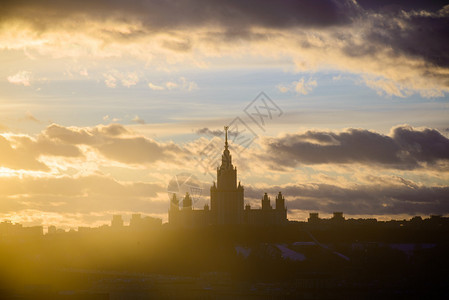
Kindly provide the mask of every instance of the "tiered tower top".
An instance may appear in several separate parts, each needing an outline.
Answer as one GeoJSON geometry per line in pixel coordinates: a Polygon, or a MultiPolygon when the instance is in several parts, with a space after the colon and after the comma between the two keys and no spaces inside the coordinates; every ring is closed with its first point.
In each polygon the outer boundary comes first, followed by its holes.
{"type": "Polygon", "coordinates": [[[229,126],[224,126],[225,134],[225,149],[223,152],[222,159],[222,163],[220,167],[220,170],[233,169],[232,161],[232,157],[228,148],[228,132],[229,126]]]}

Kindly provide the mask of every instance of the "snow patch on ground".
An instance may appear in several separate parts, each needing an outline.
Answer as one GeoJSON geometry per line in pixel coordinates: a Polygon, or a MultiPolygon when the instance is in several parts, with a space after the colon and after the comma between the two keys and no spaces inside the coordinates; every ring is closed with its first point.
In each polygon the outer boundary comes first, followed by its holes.
{"type": "Polygon", "coordinates": [[[238,255],[242,255],[245,259],[250,255],[251,251],[251,249],[247,247],[239,246],[235,246],[235,249],[238,255]]]}
{"type": "Polygon", "coordinates": [[[281,244],[276,244],[276,246],[281,252],[282,258],[287,259],[289,259],[295,261],[304,261],[306,258],[304,254],[300,253],[290,249],[285,245],[281,244]]]}

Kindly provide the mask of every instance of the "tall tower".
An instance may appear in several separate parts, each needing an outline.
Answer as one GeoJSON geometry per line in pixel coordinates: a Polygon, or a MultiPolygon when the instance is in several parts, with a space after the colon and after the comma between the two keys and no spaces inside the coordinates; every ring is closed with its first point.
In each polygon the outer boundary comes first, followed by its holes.
{"type": "Polygon", "coordinates": [[[244,190],[239,181],[237,186],[237,170],[232,163],[232,157],[228,148],[228,126],[225,126],[225,148],[222,155],[222,161],[221,166],[217,167],[217,183],[214,182],[211,188],[211,212],[217,224],[239,224],[243,223],[244,195],[244,190]]]}

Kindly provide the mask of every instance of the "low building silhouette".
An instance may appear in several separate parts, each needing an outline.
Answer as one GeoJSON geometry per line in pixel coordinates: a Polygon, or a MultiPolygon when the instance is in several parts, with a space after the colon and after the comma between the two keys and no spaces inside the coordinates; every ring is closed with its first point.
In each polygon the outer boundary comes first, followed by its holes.
{"type": "Polygon", "coordinates": [[[334,211],[333,216],[331,220],[336,223],[341,223],[345,221],[345,219],[343,215],[343,212],[335,212],[334,211]]]}
{"type": "Polygon", "coordinates": [[[0,239],[14,237],[26,239],[33,238],[38,238],[43,236],[43,226],[37,226],[23,227],[22,224],[13,223],[10,221],[4,221],[0,223],[0,239]]]}
{"type": "Polygon", "coordinates": [[[193,209],[191,196],[187,192],[182,201],[182,207],[180,207],[178,196],[174,193],[170,203],[169,214],[169,224],[175,226],[187,226],[226,225],[281,225],[287,223],[287,210],[285,204],[285,198],[280,191],[276,197],[275,204],[275,208],[272,208],[270,198],[266,192],[261,199],[262,209],[252,209],[249,204],[244,205],[244,187],[237,180],[237,169],[232,163],[232,157],[229,150],[227,135],[228,126],[225,126],[225,144],[221,164],[217,169],[217,182],[214,181],[210,189],[210,208],[207,203],[203,209],[193,209]]]}
{"type": "Polygon", "coordinates": [[[113,217],[111,223],[111,227],[116,228],[118,228],[123,227],[124,221],[123,223],[123,219],[121,215],[113,215],[113,217]]]}
{"type": "Polygon", "coordinates": [[[160,218],[156,218],[149,216],[144,216],[143,218],[141,214],[132,214],[130,221],[129,227],[133,230],[141,230],[157,228],[162,225],[162,221],[160,218]]]}

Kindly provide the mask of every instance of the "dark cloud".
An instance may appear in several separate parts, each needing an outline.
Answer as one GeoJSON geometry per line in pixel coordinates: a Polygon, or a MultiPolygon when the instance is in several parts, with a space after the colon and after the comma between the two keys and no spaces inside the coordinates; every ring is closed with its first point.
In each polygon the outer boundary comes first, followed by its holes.
{"type": "Polygon", "coordinates": [[[446,0],[434,0],[430,1],[416,0],[357,0],[357,2],[363,9],[376,11],[377,12],[385,12],[392,11],[396,12],[402,10],[421,10],[436,11],[440,9],[445,5],[448,4],[446,0]]]}
{"type": "Polygon", "coordinates": [[[42,155],[68,157],[82,157],[82,154],[76,146],[62,143],[58,141],[51,141],[41,137],[37,139],[32,139],[26,136],[12,136],[8,139],[0,135],[0,166],[18,170],[48,171],[49,169],[47,165],[39,160],[42,155]]]}
{"type": "MultiPolygon", "coordinates": [[[[85,144],[89,145],[95,142],[95,136],[89,133],[87,129],[82,129],[68,128],[57,124],[53,124],[48,126],[44,132],[43,135],[50,139],[54,140],[58,140],[65,143],[70,144],[85,144]]],[[[111,125],[107,126],[108,127],[111,125]]]]}
{"type": "Polygon", "coordinates": [[[178,146],[173,143],[167,143],[163,144],[147,138],[134,134],[121,125],[117,124],[113,124],[105,126],[99,126],[92,128],[75,128],[65,127],[55,124],[53,124],[46,129],[43,135],[51,141],[57,141],[65,143],[69,145],[88,145],[97,150],[107,158],[121,162],[131,164],[141,164],[152,163],[158,161],[169,161],[174,163],[185,156],[186,152],[178,146]]]}
{"type": "Polygon", "coordinates": [[[164,41],[162,45],[163,47],[176,52],[186,52],[190,50],[191,50],[192,46],[191,42],[188,40],[184,41],[164,41]]]}
{"type": "MultiPolygon", "coordinates": [[[[269,163],[275,166],[292,166],[300,164],[336,164],[358,163],[372,165],[378,165],[389,168],[408,169],[418,168],[424,164],[428,166],[434,165],[441,161],[449,161],[449,140],[435,129],[415,130],[407,125],[394,128],[392,135],[388,136],[362,129],[350,129],[341,133],[308,131],[304,133],[289,135],[279,138],[271,138],[264,141],[267,153],[271,153],[269,163]]],[[[263,160],[268,159],[265,154],[263,160]]]]}
{"type": "Polygon", "coordinates": [[[421,162],[434,163],[438,160],[449,160],[449,139],[443,136],[441,133],[434,129],[426,129],[422,131],[413,130],[411,127],[398,127],[394,129],[393,138],[400,147],[405,156],[409,156],[414,161],[421,162]]]}
{"type": "Polygon", "coordinates": [[[257,26],[279,28],[298,26],[309,26],[314,27],[333,26],[350,22],[350,12],[355,8],[351,1],[315,0],[289,1],[291,0],[267,1],[249,0],[245,1],[235,0],[226,1],[212,0],[177,0],[173,1],[157,0],[140,1],[142,0],[112,1],[105,0],[95,1],[81,0],[76,2],[70,1],[58,1],[48,0],[38,1],[24,0],[22,1],[5,1],[2,6],[2,18],[28,18],[33,21],[43,29],[49,25],[40,18],[44,15],[48,18],[61,21],[69,17],[117,18],[125,21],[138,20],[144,23],[147,28],[164,30],[177,28],[201,26],[214,24],[230,28],[237,28],[257,26]]]}
{"type": "Polygon", "coordinates": [[[449,5],[444,8],[434,13],[416,12],[409,12],[399,11],[396,15],[373,19],[373,26],[368,29],[367,36],[368,41],[377,45],[389,46],[396,52],[405,54],[424,59],[428,62],[438,66],[449,67],[449,41],[447,37],[449,36],[449,5]]]}
{"type": "Polygon", "coordinates": [[[286,198],[288,209],[297,209],[309,211],[317,211],[325,213],[331,213],[335,211],[342,211],[350,215],[365,214],[371,215],[418,214],[449,214],[449,186],[419,186],[403,179],[399,180],[396,179],[392,182],[397,181],[394,185],[391,182],[383,184],[363,185],[358,185],[354,187],[341,187],[333,185],[319,183],[315,184],[295,185],[291,185],[283,187],[271,187],[264,189],[249,187],[245,187],[245,197],[260,199],[264,192],[268,192],[273,200],[278,191],[282,191],[286,198]]]}
{"type": "Polygon", "coordinates": [[[133,137],[131,138],[125,138],[111,139],[102,144],[96,146],[100,153],[113,160],[133,164],[151,163],[157,161],[165,160],[169,161],[177,158],[173,154],[182,152],[180,148],[174,144],[164,145],[159,144],[149,139],[142,137],[133,137]]]}
{"type": "Polygon", "coordinates": [[[36,138],[20,135],[7,138],[0,136],[0,167],[28,170],[49,171],[49,167],[44,162],[40,160],[41,156],[76,157],[81,158],[85,157],[78,146],[86,145],[102,154],[103,156],[112,160],[128,164],[147,164],[161,161],[184,164],[190,153],[172,142],[162,143],[137,135],[119,124],[112,124],[105,126],[99,126],[91,128],[65,127],[57,124],[52,124],[36,138]]]}
{"type": "Polygon", "coordinates": [[[202,128],[196,131],[196,133],[200,135],[218,136],[222,136],[224,135],[224,131],[222,130],[212,130],[208,128],[202,128]]]}
{"type": "MultiPolygon", "coordinates": [[[[64,30],[75,30],[81,25],[94,21],[99,23],[114,20],[122,23],[139,24],[139,26],[131,26],[124,31],[113,27],[104,26],[96,36],[106,42],[111,41],[132,42],[154,33],[178,30],[188,31],[195,28],[210,28],[210,33],[202,37],[207,40],[217,40],[231,43],[237,40],[268,40],[271,34],[268,29],[279,29],[276,34],[279,35],[282,29],[332,28],[332,32],[343,39],[343,53],[349,56],[366,56],[371,58],[382,49],[390,49],[393,55],[406,55],[420,58],[433,65],[449,67],[449,6],[444,6],[446,1],[389,1],[361,0],[357,2],[348,0],[308,0],[294,1],[288,0],[272,1],[249,0],[245,1],[235,0],[226,1],[214,0],[176,0],[172,1],[158,0],[120,0],[110,1],[106,0],[92,1],[86,0],[74,1],[64,0],[60,1],[46,0],[39,1],[23,0],[21,1],[3,1],[0,17],[0,24],[12,20],[19,20],[31,24],[38,33],[60,28],[64,30]],[[347,30],[335,30],[336,26],[355,25],[361,28],[361,34],[354,38],[347,30]]],[[[162,47],[179,52],[191,51],[197,46],[186,34],[162,42],[162,47]]],[[[422,76],[438,76],[438,73],[427,74],[429,66],[423,67],[422,76]]],[[[304,46],[310,45],[298,37],[298,43],[304,46]]],[[[444,85],[449,87],[449,81],[444,85]]]]}
{"type": "Polygon", "coordinates": [[[97,129],[98,131],[111,136],[118,136],[128,134],[130,134],[130,132],[123,126],[119,124],[110,124],[107,126],[101,127],[97,127],[97,129]]]}
{"type": "MultiPolygon", "coordinates": [[[[208,128],[201,128],[196,131],[196,133],[200,135],[215,136],[224,137],[225,133],[224,130],[215,130],[208,128]]],[[[228,136],[231,138],[239,134],[239,132],[230,130],[228,132],[228,136]]]]}

